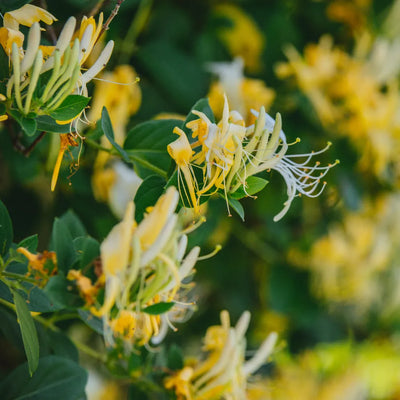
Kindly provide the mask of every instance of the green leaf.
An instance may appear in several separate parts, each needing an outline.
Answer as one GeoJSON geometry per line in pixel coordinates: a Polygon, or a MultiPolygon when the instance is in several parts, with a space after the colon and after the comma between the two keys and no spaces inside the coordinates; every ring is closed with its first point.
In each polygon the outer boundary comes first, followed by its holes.
{"type": "Polygon", "coordinates": [[[76,253],[73,245],[73,241],[72,236],[70,232],[66,223],[60,219],[56,218],[53,225],[52,238],[52,243],[57,256],[57,263],[59,270],[64,272],[66,276],[68,271],[74,263],[76,259],[76,253]]]}
{"type": "Polygon", "coordinates": [[[90,98],[84,96],[76,95],[69,95],[61,104],[56,110],[50,112],[49,115],[56,120],[63,121],[71,120],[72,119],[80,114],[90,101],[90,98]]]}
{"type": "Polygon", "coordinates": [[[71,360],[57,356],[50,355],[40,359],[38,368],[34,376],[29,378],[27,364],[20,365],[5,378],[0,384],[0,392],[2,395],[2,400],[52,400],[64,400],[81,399],[85,398],[85,387],[87,380],[87,372],[78,364],[71,360]]]}
{"type": "Polygon", "coordinates": [[[135,205],[135,220],[139,223],[143,219],[144,213],[147,207],[155,205],[159,197],[163,194],[166,183],[165,179],[157,175],[151,175],[145,179],[139,187],[136,194],[134,199],[135,205]]]}
{"type": "Polygon", "coordinates": [[[148,314],[155,315],[157,315],[165,313],[171,309],[174,305],[176,303],[172,302],[161,302],[154,304],[142,309],[142,311],[148,314]]]}
{"type": "MultiPolygon", "coordinates": [[[[244,217],[245,215],[243,207],[239,201],[228,196],[228,202],[230,207],[239,215],[242,220],[243,221],[244,221],[244,217]]],[[[221,197],[224,197],[222,194],[221,197]]]]}
{"type": "Polygon", "coordinates": [[[38,235],[36,234],[34,235],[32,235],[24,239],[19,243],[18,242],[17,247],[23,247],[30,251],[31,252],[36,252],[38,244],[38,235]]]}
{"type": "Polygon", "coordinates": [[[17,110],[10,110],[9,113],[13,118],[20,126],[25,133],[29,136],[33,136],[36,133],[37,129],[37,124],[36,119],[26,116],[22,114],[17,110]]]}
{"type": "Polygon", "coordinates": [[[76,294],[71,292],[69,288],[71,287],[71,281],[68,281],[63,275],[57,275],[50,278],[47,284],[43,290],[44,292],[50,300],[53,307],[59,310],[73,307],[80,302],[80,297],[76,294]]]}
{"type": "Polygon", "coordinates": [[[90,313],[90,311],[84,309],[80,309],[79,308],[78,313],[83,322],[84,322],[93,330],[101,335],[103,335],[103,323],[102,319],[99,318],[90,313]]]}
{"type": "Polygon", "coordinates": [[[102,129],[105,135],[109,141],[121,156],[124,161],[130,164],[131,162],[127,154],[124,150],[119,144],[115,142],[114,135],[114,133],[111,121],[107,110],[106,107],[103,107],[102,112],[101,123],[102,129]]]}
{"type": "Polygon", "coordinates": [[[28,362],[29,368],[29,373],[31,377],[38,367],[39,359],[39,343],[36,330],[33,319],[29,311],[26,303],[24,299],[19,295],[17,291],[11,289],[13,295],[14,301],[16,308],[16,312],[18,319],[21,331],[24,347],[28,362]]]}
{"type": "Polygon", "coordinates": [[[173,134],[173,129],[177,126],[182,127],[182,120],[166,119],[168,120],[155,120],[149,121],[139,124],[129,131],[123,147],[134,164],[141,166],[166,178],[168,172],[173,161],[167,151],[167,145],[177,139],[177,135],[173,134]]]}
{"type": "Polygon", "coordinates": [[[3,13],[8,11],[12,11],[17,9],[30,2],[30,0],[1,0],[0,3],[0,9],[3,13]]]}
{"type": "Polygon", "coordinates": [[[239,199],[253,195],[264,189],[264,188],[268,183],[268,181],[262,178],[261,178],[254,176],[250,176],[246,181],[246,191],[243,187],[243,185],[238,188],[236,192],[230,194],[231,199],[239,199]]]}
{"type": "Polygon", "coordinates": [[[37,130],[42,131],[49,133],[68,133],[72,130],[70,124],[66,124],[60,125],[52,118],[49,116],[42,115],[44,116],[40,116],[36,118],[37,126],[37,130]]]}
{"type": "Polygon", "coordinates": [[[179,370],[183,368],[184,364],[183,353],[181,348],[174,344],[172,344],[168,351],[167,358],[167,367],[173,370],[179,370]]]}
{"type": "Polygon", "coordinates": [[[91,264],[100,254],[100,246],[98,242],[92,237],[87,236],[85,237],[79,237],[74,239],[73,243],[79,258],[80,258],[79,263],[80,268],[82,269],[91,264]]]}
{"type": "Polygon", "coordinates": [[[7,252],[12,242],[13,238],[13,232],[12,223],[9,215],[7,209],[2,201],[0,199],[0,255],[5,255],[7,252]]]}
{"type": "Polygon", "coordinates": [[[74,238],[76,237],[83,236],[87,235],[87,232],[84,226],[81,221],[78,217],[72,210],[69,210],[63,214],[60,218],[60,219],[67,227],[70,233],[74,238]]]}

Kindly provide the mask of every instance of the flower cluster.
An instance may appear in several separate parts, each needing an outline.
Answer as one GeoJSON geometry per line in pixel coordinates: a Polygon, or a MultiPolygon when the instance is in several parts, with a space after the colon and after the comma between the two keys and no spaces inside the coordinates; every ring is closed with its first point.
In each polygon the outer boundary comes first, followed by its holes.
{"type": "Polygon", "coordinates": [[[317,197],[325,187],[326,183],[321,184],[321,180],[338,161],[323,167],[318,161],[310,166],[310,161],[317,155],[329,149],[330,143],[320,151],[307,154],[286,154],[289,147],[282,126],[280,114],[276,114],[276,121],[266,113],[263,106],[256,115],[257,119],[253,125],[246,127],[243,117],[236,111],[229,111],[228,102],[225,96],[224,109],[222,119],[217,123],[212,122],[203,112],[192,111],[198,118],[187,123],[186,127],[192,131],[192,136],[196,141],[191,143],[183,130],[177,127],[173,131],[178,134],[180,138],[168,145],[168,150],[178,167],[179,181],[182,187],[181,192],[194,208],[198,211],[201,195],[210,195],[218,191],[222,191],[226,199],[240,188],[248,195],[247,188],[247,179],[252,176],[264,171],[276,170],[282,175],[287,186],[287,192],[288,198],[282,211],[274,217],[274,221],[281,219],[287,212],[294,198],[299,195],[305,195],[309,197],[317,197]],[[202,172],[202,182],[197,182],[193,167],[200,168],[202,172]],[[297,162],[300,157],[303,161],[297,162]]]}
{"type": "Polygon", "coordinates": [[[198,259],[200,248],[196,246],[185,256],[187,244],[187,237],[182,228],[177,214],[174,213],[180,196],[174,187],[170,187],[138,225],[134,220],[134,211],[133,202],[129,203],[123,220],[115,226],[101,245],[101,256],[105,287],[104,301],[100,304],[96,302],[91,308],[92,313],[98,316],[103,316],[106,329],[106,338],[109,344],[114,342],[113,336],[122,339],[127,343],[145,345],[152,339],[153,344],[159,343],[167,332],[169,326],[175,329],[171,322],[184,320],[194,305],[187,296],[192,286],[189,279],[193,272],[193,267],[198,259]]]}
{"type": "Polygon", "coordinates": [[[273,351],[277,338],[276,333],[271,333],[265,340],[250,360],[245,361],[246,349],[246,342],[245,335],[250,319],[250,313],[247,311],[243,313],[235,327],[231,327],[229,313],[224,310],[221,314],[221,325],[209,327],[205,335],[203,348],[208,354],[204,361],[197,360],[193,365],[188,365],[170,377],[165,380],[165,388],[174,390],[179,400],[213,400],[220,399],[241,400],[247,398],[246,392],[253,382],[249,385],[248,380],[266,361],[273,351]]]}
{"type": "MultiPolygon", "coordinates": [[[[111,55],[114,45],[113,41],[109,41],[95,63],[85,73],[81,72],[82,65],[90,54],[100,34],[102,25],[102,14],[96,27],[94,17],[82,19],[79,31],[75,34],[76,21],[75,17],[70,17],[65,24],[59,36],[55,46],[41,46],[41,33],[38,21],[43,20],[47,23],[52,23],[56,18],[41,8],[30,5],[26,5],[19,9],[5,14],[3,32],[1,43],[10,57],[13,73],[7,83],[6,97],[11,108],[15,102],[18,110],[25,115],[31,112],[38,114],[49,114],[58,108],[68,96],[75,92],[87,96],[86,84],[99,73],[107,63],[111,55]],[[30,26],[27,43],[25,52],[22,47],[24,38],[18,30],[19,23],[30,26]]],[[[71,120],[59,122],[67,123],[71,120]]]]}

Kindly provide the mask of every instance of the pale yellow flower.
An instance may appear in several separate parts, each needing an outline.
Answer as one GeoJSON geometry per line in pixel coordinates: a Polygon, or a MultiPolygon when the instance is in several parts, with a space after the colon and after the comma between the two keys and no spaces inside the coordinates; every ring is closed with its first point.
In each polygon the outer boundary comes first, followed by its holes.
{"type": "Polygon", "coordinates": [[[184,257],[188,239],[181,229],[178,215],[174,213],[180,196],[174,187],[170,187],[166,192],[146,214],[140,223],[136,224],[133,218],[133,203],[129,202],[124,220],[113,229],[101,245],[101,255],[106,284],[104,304],[91,308],[93,313],[104,317],[106,341],[111,345],[116,337],[122,339],[129,345],[135,344],[144,345],[150,341],[156,345],[165,337],[169,326],[173,327],[171,321],[184,321],[194,304],[187,299],[187,295],[192,286],[187,280],[199,255],[199,248],[195,247],[184,257]],[[153,315],[145,312],[147,307],[155,306],[159,303],[172,303],[168,310],[153,315]]]}
{"type": "Polygon", "coordinates": [[[198,361],[194,366],[188,366],[165,380],[164,384],[167,389],[174,389],[179,400],[242,400],[247,398],[248,381],[252,375],[265,363],[272,352],[277,339],[276,333],[271,333],[265,340],[250,360],[245,361],[246,344],[245,335],[250,319],[250,313],[246,311],[241,316],[235,327],[231,327],[228,311],[221,311],[221,325],[209,327],[204,338],[204,349],[208,354],[204,361],[198,361]]]}
{"type": "Polygon", "coordinates": [[[233,57],[240,57],[244,60],[245,66],[250,72],[257,71],[260,67],[261,62],[260,60],[262,52],[264,48],[264,37],[258,26],[256,24],[242,9],[232,4],[222,4],[216,6],[214,10],[215,15],[227,18],[232,22],[232,26],[228,26],[219,28],[218,33],[221,40],[225,45],[233,57]]]}

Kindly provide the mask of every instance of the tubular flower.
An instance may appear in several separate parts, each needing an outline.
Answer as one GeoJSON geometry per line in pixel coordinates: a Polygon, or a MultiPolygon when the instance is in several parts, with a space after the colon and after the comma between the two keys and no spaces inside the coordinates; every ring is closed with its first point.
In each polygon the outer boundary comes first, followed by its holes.
{"type": "Polygon", "coordinates": [[[170,321],[183,321],[194,305],[186,300],[188,292],[192,286],[187,280],[191,275],[199,254],[199,247],[195,247],[184,257],[187,244],[187,237],[181,230],[178,215],[174,213],[179,196],[175,187],[170,187],[153,208],[149,209],[143,220],[138,225],[133,219],[133,202],[128,205],[123,221],[114,227],[101,246],[101,255],[105,280],[105,296],[103,304],[90,308],[95,315],[103,316],[106,328],[106,342],[112,343],[119,338],[128,345],[138,344],[143,345],[151,341],[157,345],[165,336],[169,326],[173,327],[170,321]],[[159,312],[151,311],[158,308],[159,312]]]}
{"type": "MultiPolygon", "coordinates": [[[[22,48],[23,37],[19,39],[18,35],[11,37],[0,32],[0,40],[4,39],[11,42],[2,45],[10,48],[9,52],[13,73],[8,81],[6,95],[9,107],[15,101],[16,106],[21,113],[25,115],[31,112],[41,115],[52,114],[70,94],[77,93],[87,95],[86,84],[102,70],[110,58],[113,47],[113,41],[108,42],[100,56],[91,68],[82,74],[81,69],[81,62],[83,58],[83,54],[87,55],[87,38],[93,28],[90,24],[85,31],[90,31],[80,39],[73,37],[76,21],[74,17],[70,17],[62,29],[54,48],[49,49],[40,45],[41,37],[39,22],[33,22],[29,31],[27,44],[25,52],[22,48]],[[50,54],[45,61],[45,54],[50,54]]],[[[69,121],[56,121],[60,123],[67,123],[78,117],[80,113],[69,121]]]]}
{"type": "Polygon", "coordinates": [[[250,360],[245,361],[246,345],[245,335],[250,319],[250,313],[247,311],[243,313],[235,327],[231,327],[228,311],[221,311],[221,325],[209,327],[205,335],[203,349],[209,353],[203,362],[198,361],[194,366],[186,366],[180,371],[165,380],[164,384],[167,389],[174,389],[179,400],[242,400],[247,398],[248,380],[266,361],[273,351],[277,338],[276,333],[271,333],[265,340],[250,360]]]}
{"type": "Polygon", "coordinates": [[[221,118],[224,105],[224,92],[226,94],[230,108],[237,110],[241,115],[245,116],[246,123],[250,125],[254,123],[255,117],[251,110],[258,110],[263,106],[268,110],[275,97],[275,91],[265,86],[263,81],[244,77],[243,72],[244,64],[243,59],[238,57],[234,61],[225,63],[224,62],[210,63],[207,68],[218,77],[218,80],[212,83],[208,95],[210,105],[216,118],[221,118]]]}
{"type": "Polygon", "coordinates": [[[196,208],[201,195],[210,195],[221,189],[226,199],[240,188],[247,194],[247,179],[251,176],[264,171],[276,170],[282,175],[287,186],[288,199],[285,203],[283,209],[273,220],[277,221],[285,215],[296,196],[305,195],[309,197],[317,197],[323,190],[326,185],[325,181],[320,187],[321,180],[333,166],[339,162],[322,167],[318,161],[310,166],[310,162],[314,156],[322,153],[330,147],[330,143],[322,150],[305,154],[286,154],[289,147],[284,133],[281,128],[281,118],[278,113],[276,121],[266,113],[263,106],[259,113],[255,112],[256,118],[255,124],[246,127],[242,116],[236,111],[230,111],[225,96],[224,112],[221,120],[218,124],[211,122],[204,113],[197,111],[191,111],[200,118],[188,122],[186,126],[192,130],[192,137],[198,139],[190,145],[194,152],[190,158],[189,143],[187,138],[183,139],[184,132],[179,129],[175,128],[180,134],[180,138],[168,146],[183,150],[181,155],[185,154],[184,162],[180,160],[177,153],[169,152],[184,173],[185,182],[190,194],[196,190],[196,199],[190,195],[191,205],[196,208]],[[194,179],[194,175],[189,173],[189,165],[195,165],[203,170],[203,179],[200,185],[194,179]],[[298,163],[296,159],[304,159],[298,163]]]}
{"type": "Polygon", "coordinates": [[[400,44],[398,40],[390,40],[380,37],[373,39],[368,31],[358,36],[353,54],[348,54],[334,45],[331,36],[323,36],[318,43],[305,46],[304,55],[300,55],[294,48],[290,47],[285,51],[289,61],[283,64],[279,64],[276,71],[281,78],[293,77],[300,90],[308,97],[322,124],[333,132],[349,137],[360,151],[360,167],[367,172],[372,172],[379,178],[399,179],[400,173],[398,154],[400,147],[399,134],[400,126],[399,122],[400,98],[397,79],[400,68],[400,44]]]}
{"type": "Polygon", "coordinates": [[[3,19],[3,27],[0,28],[0,42],[8,56],[10,56],[12,49],[12,44],[14,41],[21,50],[24,39],[24,35],[19,30],[19,24],[30,27],[35,23],[42,21],[49,25],[50,25],[57,20],[54,16],[47,11],[34,5],[27,4],[16,10],[5,13],[3,19]]]}

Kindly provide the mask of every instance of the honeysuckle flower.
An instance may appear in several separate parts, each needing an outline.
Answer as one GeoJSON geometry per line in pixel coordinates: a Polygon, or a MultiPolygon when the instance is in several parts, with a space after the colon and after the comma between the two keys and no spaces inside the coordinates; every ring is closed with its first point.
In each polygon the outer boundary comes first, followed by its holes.
{"type": "Polygon", "coordinates": [[[347,212],[344,216],[342,221],[329,227],[327,233],[313,243],[310,252],[306,255],[292,248],[290,258],[294,264],[310,270],[312,278],[312,289],[316,296],[331,304],[331,308],[342,315],[347,315],[355,322],[362,322],[369,312],[382,308],[379,317],[383,320],[397,314],[400,300],[397,295],[400,282],[397,271],[399,261],[397,251],[400,245],[400,231],[398,221],[400,217],[399,194],[395,193],[388,195],[382,195],[374,202],[365,202],[359,211],[347,212]]]}
{"type": "Polygon", "coordinates": [[[57,20],[51,13],[37,6],[27,4],[18,9],[5,13],[3,19],[3,27],[0,28],[0,42],[4,49],[7,55],[10,55],[12,50],[12,43],[16,43],[18,48],[21,49],[24,39],[24,35],[19,30],[19,24],[30,27],[35,23],[42,21],[46,24],[50,25],[57,20]]]}
{"type": "Polygon", "coordinates": [[[106,340],[110,345],[117,339],[121,339],[127,346],[148,344],[150,340],[156,344],[162,340],[170,326],[175,329],[170,322],[182,320],[193,307],[193,303],[187,300],[188,291],[193,286],[186,280],[191,276],[200,251],[199,247],[195,247],[184,257],[188,239],[181,229],[178,217],[174,212],[180,196],[174,187],[170,187],[159,199],[154,207],[147,212],[142,221],[137,225],[133,218],[133,203],[129,202],[123,221],[116,225],[101,245],[101,256],[105,278],[105,296],[103,304],[90,308],[95,315],[103,316],[106,329],[106,340]],[[158,305],[162,307],[167,305],[167,309],[154,314],[146,312],[146,308],[158,305]]]}
{"type": "Polygon", "coordinates": [[[111,210],[118,218],[122,218],[126,209],[128,203],[134,199],[137,190],[142,182],[142,179],[136,174],[134,170],[130,168],[122,162],[117,160],[102,168],[96,166],[92,179],[92,185],[94,194],[97,200],[107,202],[109,205],[111,210]]]}
{"type": "Polygon", "coordinates": [[[208,95],[210,106],[214,114],[217,119],[221,118],[224,106],[224,94],[226,94],[230,108],[235,110],[245,117],[246,123],[250,125],[254,123],[255,117],[251,110],[258,110],[263,106],[268,110],[275,97],[275,92],[266,86],[263,81],[245,77],[243,72],[244,64],[243,59],[238,57],[233,62],[223,62],[209,63],[207,66],[210,71],[218,77],[218,80],[212,83],[208,95]]]}
{"type": "Polygon", "coordinates": [[[287,154],[289,146],[284,133],[281,128],[281,118],[278,113],[276,121],[266,113],[263,106],[259,112],[254,112],[256,119],[255,124],[246,127],[243,117],[236,111],[229,111],[228,103],[226,97],[221,122],[213,123],[204,113],[197,111],[191,111],[200,118],[191,121],[186,125],[192,132],[192,137],[198,140],[190,144],[184,132],[178,128],[174,129],[181,137],[168,146],[171,157],[177,162],[178,171],[182,171],[186,184],[181,192],[185,198],[190,199],[191,206],[196,208],[200,201],[200,196],[209,195],[221,190],[228,202],[228,195],[234,194],[241,186],[246,194],[246,178],[264,171],[276,170],[282,175],[287,186],[287,192],[288,198],[282,211],[274,217],[274,221],[278,221],[286,214],[295,196],[305,195],[309,197],[317,197],[324,190],[325,182],[320,185],[321,180],[337,162],[323,166],[318,162],[310,164],[314,156],[321,154],[330,147],[330,143],[322,150],[305,154],[287,154]],[[203,172],[203,180],[201,184],[196,181],[192,170],[191,165],[201,168],[203,172]]]}
{"type": "Polygon", "coordinates": [[[271,333],[265,340],[250,360],[245,361],[246,347],[245,334],[247,330],[251,314],[246,310],[240,318],[235,327],[231,327],[228,311],[221,311],[221,325],[209,327],[205,335],[203,348],[208,354],[204,361],[197,361],[195,365],[187,366],[170,377],[166,378],[164,384],[167,389],[173,389],[179,400],[243,400],[247,398],[248,381],[251,377],[267,360],[274,348],[277,338],[276,333],[271,333]]]}
{"type": "Polygon", "coordinates": [[[86,84],[102,70],[110,58],[113,47],[113,41],[109,41],[97,60],[91,68],[82,74],[81,69],[81,62],[84,54],[89,52],[83,48],[88,44],[86,39],[94,28],[89,24],[85,31],[89,31],[87,35],[83,35],[82,40],[72,38],[76,23],[75,17],[71,17],[66,23],[62,30],[52,53],[45,62],[40,45],[41,34],[38,22],[34,22],[29,31],[27,50],[22,52],[17,42],[11,42],[11,62],[13,69],[13,74],[7,82],[7,101],[15,100],[18,109],[25,115],[32,111],[38,114],[48,114],[59,107],[66,98],[74,92],[87,95],[86,84]],[[37,86],[39,82],[43,86],[41,96],[36,98],[37,86]],[[44,82],[39,79],[46,72],[51,70],[48,80],[44,82]]]}
{"type": "Polygon", "coordinates": [[[400,172],[397,156],[400,145],[398,132],[400,128],[400,97],[397,77],[400,70],[399,44],[398,39],[389,40],[383,37],[374,38],[369,31],[357,36],[353,54],[348,54],[334,45],[331,37],[323,35],[318,44],[307,45],[302,56],[292,46],[285,51],[290,62],[278,65],[277,72],[281,78],[294,77],[297,85],[309,99],[321,122],[332,132],[347,136],[351,139],[361,154],[359,166],[366,172],[372,172],[379,178],[399,181],[400,172]]]}
{"type": "Polygon", "coordinates": [[[260,67],[260,60],[264,45],[264,37],[254,20],[240,8],[232,4],[220,4],[215,7],[214,12],[217,16],[229,19],[233,24],[230,26],[223,26],[218,29],[218,36],[228,49],[233,57],[240,57],[244,60],[245,66],[251,72],[257,71],[260,67]]]}

